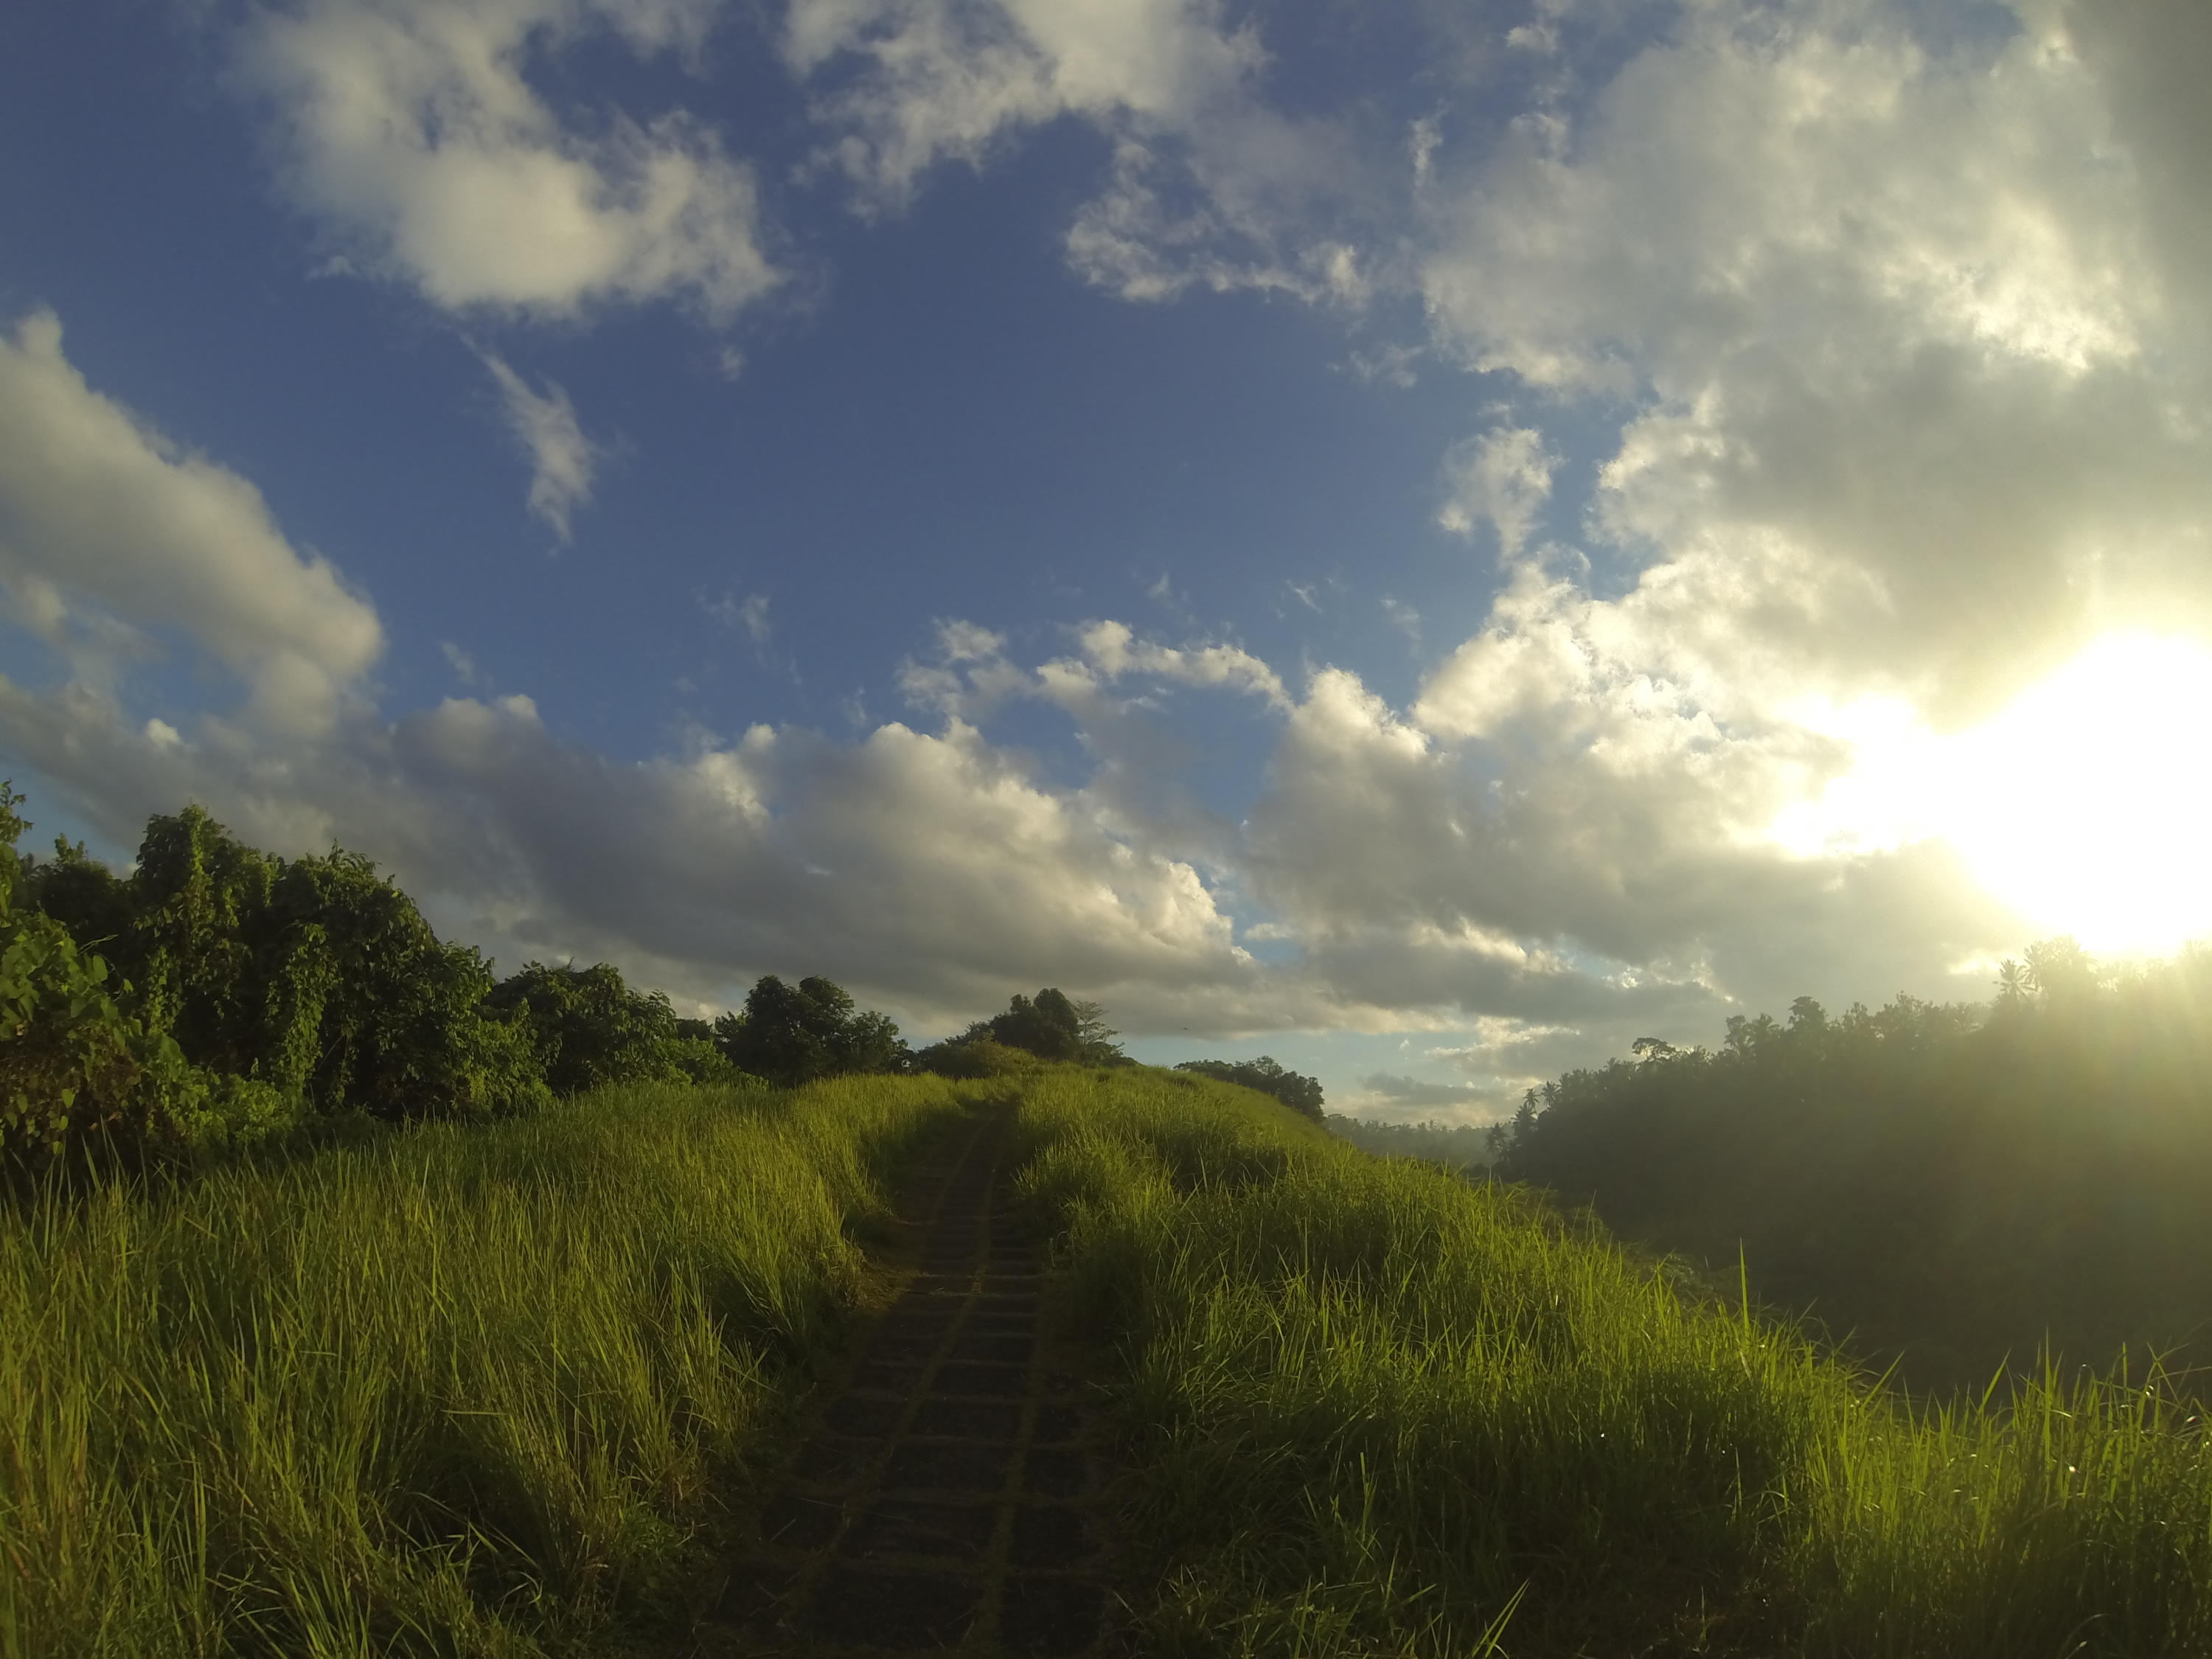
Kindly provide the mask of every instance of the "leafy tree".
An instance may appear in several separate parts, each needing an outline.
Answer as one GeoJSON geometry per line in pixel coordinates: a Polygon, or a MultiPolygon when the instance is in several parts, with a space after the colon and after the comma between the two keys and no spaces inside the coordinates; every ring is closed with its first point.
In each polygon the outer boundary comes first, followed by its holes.
{"type": "Polygon", "coordinates": [[[100,862],[89,857],[82,842],[72,844],[58,836],[50,861],[28,854],[22,858],[22,881],[17,901],[25,908],[34,909],[60,922],[82,948],[114,953],[125,947],[132,926],[132,913],[129,885],[100,862]]]}
{"type": "Polygon", "coordinates": [[[1127,1063],[1126,1057],[1113,1039],[1118,1034],[1104,1024],[1103,1010],[1097,1002],[1073,1000],[1055,988],[1044,988],[1032,999],[1016,994],[1006,1012],[991,1019],[971,1025],[956,1042],[988,1040],[1050,1060],[1101,1065],[1127,1063]]]}
{"type": "Polygon", "coordinates": [[[804,978],[794,987],[769,974],[755,982],[742,1012],[720,1018],[714,1027],[721,1052],[740,1070],[789,1087],[817,1078],[848,1073],[897,1072],[905,1069],[908,1053],[895,1024],[879,1012],[856,1010],[853,998],[836,983],[818,975],[804,978]]]}
{"type": "Polygon", "coordinates": [[[1276,1098],[1280,1103],[1317,1123],[1324,1121],[1322,1085],[1316,1079],[1286,1070],[1271,1057],[1263,1054],[1250,1061],[1203,1060],[1179,1063],[1176,1069],[1248,1087],[1276,1098]]]}
{"type": "Polygon", "coordinates": [[[529,1033],[483,1014],[492,975],[474,949],[442,945],[411,900],[362,856],[334,848],[329,854],[286,860],[244,847],[197,805],[149,822],[129,893],[135,917],[127,939],[148,1019],[172,1030],[186,1055],[202,1066],[259,1079],[321,1114],[362,1113],[382,1119],[498,1114],[526,1109],[546,1097],[529,1033]]]}
{"type": "Polygon", "coordinates": [[[27,825],[15,810],[24,798],[0,782],[0,1178],[15,1186],[57,1169],[74,1174],[133,1169],[182,1158],[198,1146],[256,1139],[289,1127],[294,1108],[276,1089],[245,1079],[210,1075],[188,1061],[172,1036],[118,1005],[130,991],[100,956],[83,951],[62,921],[15,902],[26,882],[13,848],[27,825]]]}
{"type": "Polygon", "coordinates": [[[679,1031],[666,994],[631,991],[615,966],[604,963],[585,969],[532,963],[491,990],[485,1004],[492,1012],[514,1018],[532,1036],[548,1086],[557,1095],[570,1096],[605,1085],[629,1082],[692,1080],[703,1063],[679,1031]]]}

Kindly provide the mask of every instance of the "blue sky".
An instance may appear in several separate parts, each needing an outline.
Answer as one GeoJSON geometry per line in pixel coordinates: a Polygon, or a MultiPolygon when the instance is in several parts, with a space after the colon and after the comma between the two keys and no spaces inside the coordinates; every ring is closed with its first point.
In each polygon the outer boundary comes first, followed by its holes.
{"type": "Polygon", "coordinates": [[[2057,6],[1528,0],[1498,5],[711,0],[17,0],[0,27],[0,751],[40,823],[127,862],[145,816],[195,798],[263,846],[356,846],[500,960],[607,957],[687,1003],[726,1006],[760,972],[827,972],[928,1036],[1046,982],[1103,1000],[1147,1058],[1269,1050],[1363,1110],[1487,1115],[1535,1079],[1651,1034],[1711,1042],[1729,1014],[1894,994],[1979,999],[1997,957],[2058,930],[2117,955],[2212,931],[2203,871],[2069,804],[2112,789],[2158,811],[2203,746],[2191,689],[2210,678],[2206,264],[2212,209],[2191,183],[2211,134],[2190,89],[2212,46],[2200,23],[2057,6]],[[1997,738],[2069,687],[2054,764],[1997,738]]]}

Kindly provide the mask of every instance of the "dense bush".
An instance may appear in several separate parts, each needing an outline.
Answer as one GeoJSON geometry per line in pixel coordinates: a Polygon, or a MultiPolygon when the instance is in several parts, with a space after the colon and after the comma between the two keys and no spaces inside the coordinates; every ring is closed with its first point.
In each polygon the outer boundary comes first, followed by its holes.
{"type": "Polygon", "coordinates": [[[913,1069],[957,1079],[976,1079],[1020,1075],[1038,1067],[1038,1058],[1024,1050],[1012,1048],[987,1037],[950,1040],[930,1046],[914,1054],[913,1069]]]}

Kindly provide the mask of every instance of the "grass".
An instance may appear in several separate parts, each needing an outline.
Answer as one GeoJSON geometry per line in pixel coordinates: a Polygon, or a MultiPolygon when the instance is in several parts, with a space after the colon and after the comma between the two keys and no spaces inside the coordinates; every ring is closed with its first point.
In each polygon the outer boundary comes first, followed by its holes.
{"type": "Polygon", "coordinates": [[[1768,1655],[1990,1659],[2212,1652],[2212,1462],[2200,1424],[2158,1390],[2044,1381],[1999,1410],[1984,1404],[1914,1411],[1787,1328],[1706,1300],[1513,1189],[1472,1184],[1429,1165],[1369,1158],[1246,1091],[1157,1073],[1054,1072],[1029,1080],[1022,1117],[1030,1200],[1062,1233],[1082,1316],[1123,1348],[1131,1537],[1144,1540],[1163,1588],[1144,1613],[1147,1652],[1187,1656],[1768,1655]]]}
{"type": "Polygon", "coordinates": [[[684,1571],[694,1529],[806,1383],[806,1359],[833,1335],[864,1272],[852,1229],[881,1209],[880,1180],[918,1135],[958,1109],[953,1086],[933,1078],[820,1084],[791,1096],[718,1089],[611,1090],[535,1117],[488,1127],[418,1128],[281,1165],[232,1168],[166,1194],[106,1190],[82,1201],[0,1213],[0,1653],[10,1659],[169,1659],[170,1656],[531,1655],[587,1645],[613,1613],[647,1602],[684,1571]]]}
{"type": "Polygon", "coordinates": [[[1025,1199],[1057,1232],[1080,1318],[1121,1350],[1127,1516],[1146,1654],[1395,1659],[1692,1655],[1835,1659],[2136,1659],[2212,1652],[2212,1462],[2200,1424],[2158,1389],[2044,1380],[2010,1403],[1912,1409],[1784,1326],[1720,1304],[1516,1191],[1358,1152],[1249,1091],[1173,1073],[1052,1067],[978,1085],[871,1078],[782,1095],[684,1088],[616,1091],[493,1127],[422,1129],[212,1176],[186,1187],[0,1213],[0,1654],[9,1659],[194,1656],[512,1656],[599,1652],[674,1596],[698,1565],[700,1528],[748,1500],[750,1454],[770,1450],[866,1280],[860,1245],[890,1170],[969,1091],[1019,1091],[1025,1199]]]}

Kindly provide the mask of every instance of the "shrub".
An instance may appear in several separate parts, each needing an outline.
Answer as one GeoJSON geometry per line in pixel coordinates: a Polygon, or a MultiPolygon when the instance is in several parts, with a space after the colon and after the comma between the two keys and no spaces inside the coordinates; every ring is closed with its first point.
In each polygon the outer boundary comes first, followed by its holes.
{"type": "Polygon", "coordinates": [[[1039,1062],[1034,1055],[985,1037],[950,1040],[927,1047],[914,1056],[914,1069],[957,1079],[972,1080],[1020,1074],[1035,1069],[1039,1062]]]}

